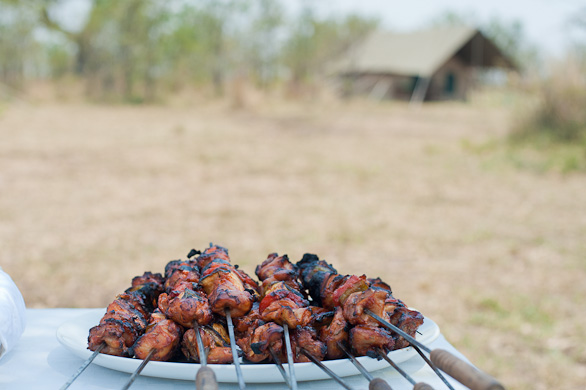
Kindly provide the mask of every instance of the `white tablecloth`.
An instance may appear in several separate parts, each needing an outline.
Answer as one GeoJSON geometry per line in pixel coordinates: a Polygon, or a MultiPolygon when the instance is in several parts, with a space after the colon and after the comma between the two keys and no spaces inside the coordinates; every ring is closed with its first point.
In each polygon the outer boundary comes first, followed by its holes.
{"type": "MultiPolygon", "coordinates": [[[[27,309],[27,327],[21,339],[14,349],[8,352],[0,362],[0,390],[41,389],[59,389],[77,370],[83,361],[71,353],[56,340],[56,330],[63,323],[87,313],[89,309],[27,309]]],[[[120,389],[128,380],[129,374],[104,368],[91,364],[72,385],[69,389],[120,389]]],[[[130,389],[195,389],[194,382],[163,379],[139,376],[130,389]]],[[[417,370],[420,363],[417,357],[405,363],[407,372],[413,367],[416,371],[411,374],[416,381],[422,381],[431,385],[437,390],[448,388],[426,365],[417,370]]],[[[412,389],[412,385],[391,368],[375,372],[374,377],[381,377],[388,381],[393,390],[412,389]]],[[[341,386],[332,380],[300,382],[299,389],[341,389],[341,386]]],[[[438,348],[445,349],[463,358],[461,354],[441,336],[429,346],[433,349],[438,348]]],[[[355,389],[368,389],[368,384],[363,376],[352,376],[344,379],[355,389]]],[[[288,389],[284,384],[255,384],[249,383],[246,389],[288,389]]],[[[236,384],[220,383],[220,389],[238,389],[236,384]]],[[[455,389],[466,389],[457,382],[449,378],[455,389]]]]}

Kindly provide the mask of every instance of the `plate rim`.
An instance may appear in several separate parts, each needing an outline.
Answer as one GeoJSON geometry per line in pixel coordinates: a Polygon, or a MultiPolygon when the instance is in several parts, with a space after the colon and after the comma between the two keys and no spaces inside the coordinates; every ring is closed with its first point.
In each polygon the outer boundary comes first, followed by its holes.
{"type": "MultiPolygon", "coordinates": [[[[92,353],[87,347],[88,324],[95,326],[106,312],[106,308],[95,308],[62,323],[56,331],[56,337],[60,344],[70,352],[84,360],[90,357],[92,353]],[[82,343],[80,332],[85,332],[85,336],[82,343]],[[73,330],[74,338],[70,334],[73,330]]],[[[198,363],[184,362],[149,362],[140,375],[168,379],[194,380],[197,370],[202,366],[198,363]]],[[[253,383],[284,383],[282,376],[274,364],[243,363],[241,367],[246,382],[253,383]]],[[[133,373],[143,360],[139,359],[99,354],[91,364],[121,372],[133,373]]],[[[310,363],[294,363],[297,381],[332,379],[314,364],[310,363]]],[[[347,357],[346,359],[327,360],[322,362],[337,374],[343,377],[361,374],[347,357]]],[[[209,364],[208,367],[215,371],[218,382],[227,383],[234,383],[238,381],[233,364],[209,364]]],[[[432,320],[424,316],[424,333],[415,335],[417,339],[428,345],[436,340],[440,334],[439,326],[432,320]]],[[[389,356],[399,365],[417,355],[416,351],[411,347],[389,352],[389,356]]],[[[356,357],[362,364],[369,366],[368,371],[373,372],[389,367],[387,361],[374,359],[367,356],[356,357]]]]}

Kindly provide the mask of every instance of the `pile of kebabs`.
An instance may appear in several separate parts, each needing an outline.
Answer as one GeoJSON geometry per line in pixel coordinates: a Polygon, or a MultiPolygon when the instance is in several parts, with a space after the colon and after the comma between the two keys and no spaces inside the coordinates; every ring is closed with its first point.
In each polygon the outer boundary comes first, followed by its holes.
{"type": "Polygon", "coordinates": [[[396,334],[392,334],[364,311],[369,310],[414,336],[424,317],[393,296],[390,286],[378,278],[372,279],[362,276],[338,274],[331,265],[312,254],[306,254],[294,265],[286,255],[271,254],[256,268],[257,282],[231,262],[226,248],[211,244],[203,252],[192,250],[185,260],[169,261],[163,274],[147,272],[132,279],[132,285],[109,305],[99,324],[89,330],[88,348],[93,351],[99,348],[102,353],[124,357],[149,358],[156,361],[200,362],[200,354],[195,331],[200,332],[208,363],[217,364],[228,364],[233,362],[227,325],[226,312],[233,318],[236,341],[244,360],[253,363],[269,363],[279,359],[286,362],[284,326],[288,326],[294,362],[309,362],[305,352],[320,360],[338,359],[346,356],[338,345],[349,347],[357,356],[377,357],[380,350],[388,352],[408,346],[408,342],[396,334]]]}

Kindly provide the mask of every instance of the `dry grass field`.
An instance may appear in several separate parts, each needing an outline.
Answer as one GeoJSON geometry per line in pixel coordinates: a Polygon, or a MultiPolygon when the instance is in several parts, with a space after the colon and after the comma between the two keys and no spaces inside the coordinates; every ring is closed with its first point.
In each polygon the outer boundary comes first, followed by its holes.
{"type": "Polygon", "coordinates": [[[103,307],[130,284],[130,278],[147,270],[160,273],[167,261],[185,256],[191,248],[204,248],[210,241],[229,247],[232,259],[250,273],[271,252],[287,253],[294,261],[309,251],[331,262],[341,272],[380,276],[392,284],[395,295],[435,320],[447,338],[475,363],[504,382],[509,389],[584,389],[586,370],[586,175],[543,174],[519,169],[503,161],[501,154],[473,147],[505,134],[512,115],[505,109],[475,104],[431,104],[414,111],[401,104],[334,103],[270,104],[238,111],[221,104],[200,103],[160,106],[105,106],[55,102],[39,104],[0,104],[0,264],[18,283],[29,307],[103,307]]]}

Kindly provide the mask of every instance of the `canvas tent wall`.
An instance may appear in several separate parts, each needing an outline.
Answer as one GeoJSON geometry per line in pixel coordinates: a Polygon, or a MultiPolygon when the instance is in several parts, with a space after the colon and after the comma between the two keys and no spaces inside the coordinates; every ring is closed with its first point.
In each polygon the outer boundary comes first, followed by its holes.
{"type": "Polygon", "coordinates": [[[370,35],[350,49],[332,65],[331,71],[344,80],[347,92],[354,94],[366,94],[376,98],[421,99],[435,100],[446,99],[464,99],[474,81],[474,73],[476,69],[496,67],[515,70],[517,66],[496,45],[475,28],[463,27],[454,27],[421,31],[405,34],[378,31],[370,35]]]}

